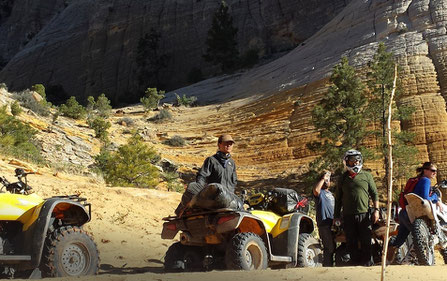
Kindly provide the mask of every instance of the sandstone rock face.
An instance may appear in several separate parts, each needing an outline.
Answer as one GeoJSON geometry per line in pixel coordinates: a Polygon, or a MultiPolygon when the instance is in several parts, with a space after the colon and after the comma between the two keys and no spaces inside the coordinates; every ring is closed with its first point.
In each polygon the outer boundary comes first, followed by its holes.
{"type": "MultiPolygon", "coordinates": [[[[360,69],[364,69],[375,53],[379,42],[384,42],[388,48],[396,57],[400,67],[404,91],[403,97],[398,102],[414,106],[416,110],[411,120],[400,126],[416,133],[415,141],[420,153],[418,158],[421,162],[431,160],[439,165],[438,180],[447,177],[447,127],[446,98],[447,74],[446,68],[447,52],[446,30],[447,24],[447,0],[381,1],[353,1],[336,17],[316,34],[288,54],[273,62],[242,74],[212,79],[175,91],[179,94],[194,95],[200,100],[222,101],[230,99],[245,101],[245,105],[231,110],[225,115],[224,111],[220,111],[220,119],[228,118],[228,122],[219,125],[220,131],[225,130],[238,137],[236,149],[238,165],[252,168],[240,172],[246,177],[259,178],[278,177],[283,174],[300,173],[315,156],[306,149],[306,143],[318,136],[311,124],[311,111],[328,89],[328,78],[334,65],[344,56],[348,57],[351,64],[360,69]],[[258,99],[253,100],[256,94],[258,99]]],[[[367,167],[372,168],[375,175],[383,174],[379,163],[366,163],[367,167]]],[[[210,121],[218,122],[218,117],[210,121]]]]}
{"type": "Polygon", "coordinates": [[[0,0],[0,68],[4,66],[5,63],[12,59],[12,57],[26,46],[28,42],[44,28],[52,19],[57,13],[65,9],[67,1],[63,0],[20,0],[16,1],[10,0],[0,0]]]}
{"type": "MultiPolygon", "coordinates": [[[[5,39],[0,47],[0,54],[9,59],[11,53],[7,50],[21,50],[12,41],[22,44],[24,40],[15,39],[38,30],[27,26],[36,19],[32,12],[32,8],[45,2],[44,9],[48,15],[60,10],[61,2],[70,4],[53,18],[9,63],[0,74],[0,80],[6,82],[10,89],[16,90],[28,87],[36,83],[42,83],[48,88],[58,86],[59,91],[84,99],[90,95],[96,96],[104,92],[115,102],[121,101],[123,96],[135,95],[137,101],[141,93],[137,92],[136,54],[138,41],[152,28],[161,33],[160,46],[160,53],[169,56],[168,65],[160,74],[160,78],[167,87],[172,89],[186,83],[188,73],[195,67],[203,69],[205,73],[212,68],[204,62],[202,56],[206,50],[205,42],[212,18],[220,2],[208,0],[160,0],[152,1],[142,0],[56,1],[42,1],[20,0],[15,3],[9,20],[0,31],[0,39],[5,39]],[[17,25],[17,31],[5,33],[19,18],[24,24],[17,25]]],[[[237,39],[241,54],[250,48],[258,48],[261,54],[268,54],[292,48],[312,35],[346,6],[349,0],[336,0],[332,1],[316,0],[308,1],[288,0],[262,1],[256,0],[242,1],[233,0],[225,2],[229,5],[234,24],[238,29],[237,39]]]]}

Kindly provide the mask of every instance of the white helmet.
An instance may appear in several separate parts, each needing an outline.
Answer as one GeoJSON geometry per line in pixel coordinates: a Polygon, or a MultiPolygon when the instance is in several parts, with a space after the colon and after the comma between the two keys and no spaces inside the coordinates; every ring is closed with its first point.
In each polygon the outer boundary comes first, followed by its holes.
{"type": "Polygon", "coordinates": [[[359,173],[362,168],[363,164],[363,160],[361,152],[360,152],[356,150],[352,149],[347,151],[346,152],[343,159],[343,163],[346,169],[352,173],[359,173]],[[353,166],[350,166],[346,163],[348,163],[348,160],[352,162],[357,161],[359,162],[357,164],[353,166]]]}

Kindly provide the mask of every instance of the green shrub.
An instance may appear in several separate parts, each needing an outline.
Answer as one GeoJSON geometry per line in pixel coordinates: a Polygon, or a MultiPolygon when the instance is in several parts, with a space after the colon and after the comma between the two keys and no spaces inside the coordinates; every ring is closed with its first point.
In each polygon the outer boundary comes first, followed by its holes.
{"type": "Polygon", "coordinates": [[[158,155],[154,149],[145,144],[140,135],[133,135],[125,145],[121,145],[118,150],[113,152],[107,151],[107,148],[103,148],[98,156],[95,157],[95,164],[103,173],[105,181],[110,184],[122,186],[131,186],[153,188],[158,184],[159,172],[157,168],[150,162],[158,155]]]}
{"type": "Polygon", "coordinates": [[[8,88],[6,84],[4,83],[0,83],[0,89],[6,89],[4,90],[8,91],[8,88]]]}
{"type": "Polygon", "coordinates": [[[36,84],[31,87],[31,90],[37,92],[42,98],[46,100],[46,94],[44,85],[40,84],[36,84]]]}
{"type": "Polygon", "coordinates": [[[10,106],[11,112],[13,116],[16,116],[20,114],[21,112],[22,114],[22,109],[19,104],[18,101],[14,101],[10,106]]]}
{"type": "Polygon", "coordinates": [[[7,114],[6,110],[6,106],[0,107],[0,152],[22,159],[38,163],[43,163],[44,161],[42,157],[35,138],[36,130],[27,124],[20,121],[13,116],[7,114]]]}
{"type": "Polygon", "coordinates": [[[98,117],[91,119],[87,120],[89,127],[95,131],[95,137],[98,138],[103,141],[107,141],[108,137],[108,132],[107,130],[111,127],[111,123],[103,118],[98,116],[98,117]]]}
{"type": "Polygon", "coordinates": [[[140,99],[140,101],[147,112],[154,109],[158,107],[159,101],[164,98],[164,91],[159,91],[158,92],[156,88],[148,88],[145,92],[145,96],[140,99]]]}
{"type": "Polygon", "coordinates": [[[179,136],[180,135],[176,135],[166,140],[163,143],[170,146],[179,147],[183,146],[187,143],[186,142],[183,137],[179,136]]]}
{"type": "Polygon", "coordinates": [[[89,118],[90,118],[97,113],[100,117],[107,118],[110,116],[110,113],[112,109],[112,106],[110,105],[111,101],[106,97],[104,93],[103,93],[97,98],[96,102],[93,96],[89,96],[87,99],[87,105],[86,110],[89,118]]]}
{"type": "Polygon", "coordinates": [[[166,109],[161,109],[159,113],[156,115],[147,120],[155,123],[161,123],[165,121],[171,120],[172,118],[172,114],[166,109]]]}
{"type": "Polygon", "coordinates": [[[182,97],[181,97],[177,94],[175,92],[175,94],[177,101],[176,105],[179,106],[192,106],[197,100],[198,99],[194,96],[190,96],[189,99],[184,93],[182,97]]]}
{"type": "Polygon", "coordinates": [[[176,172],[166,172],[162,174],[163,179],[167,182],[167,187],[168,191],[173,191],[183,193],[185,190],[185,186],[180,182],[178,173],[176,172]]]}
{"type": "Polygon", "coordinates": [[[129,126],[133,126],[135,123],[134,119],[127,117],[122,117],[124,118],[120,118],[116,123],[122,125],[129,126]]]}
{"type": "Polygon", "coordinates": [[[72,96],[66,101],[66,104],[63,104],[59,106],[59,111],[61,115],[71,118],[76,119],[81,119],[86,116],[86,111],[84,107],[77,102],[76,97],[72,96]]]}
{"type": "Polygon", "coordinates": [[[51,113],[50,112],[51,103],[48,102],[44,99],[40,100],[42,101],[37,101],[29,90],[24,90],[26,91],[19,92],[14,94],[13,98],[20,102],[22,106],[29,109],[37,114],[41,116],[47,116],[51,113]]]}

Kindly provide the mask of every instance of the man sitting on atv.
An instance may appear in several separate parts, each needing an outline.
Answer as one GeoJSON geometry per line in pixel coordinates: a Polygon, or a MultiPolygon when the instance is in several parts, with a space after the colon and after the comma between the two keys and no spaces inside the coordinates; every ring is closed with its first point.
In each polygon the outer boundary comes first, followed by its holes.
{"type": "Polygon", "coordinates": [[[231,135],[225,134],[218,137],[218,150],[216,154],[205,159],[203,164],[196,177],[196,181],[189,184],[183,195],[179,205],[175,211],[176,215],[180,217],[188,206],[188,204],[194,196],[202,190],[209,184],[216,183],[221,185],[232,193],[234,192],[237,182],[236,166],[234,161],[231,157],[231,152],[235,143],[231,135]]]}

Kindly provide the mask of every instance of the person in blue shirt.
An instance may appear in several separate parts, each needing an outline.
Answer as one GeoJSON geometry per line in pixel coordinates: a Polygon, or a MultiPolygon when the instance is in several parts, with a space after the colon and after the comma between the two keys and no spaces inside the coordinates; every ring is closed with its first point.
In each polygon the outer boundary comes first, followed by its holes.
{"type": "MultiPolygon", "coordinates": [[[[412,193],[414,193],[424,199],[430,200],[432,202],[437,204],[438,208],[442,208],[439,203],[440,199],[436,193],[430,194],[431,188],[431,180],[436,178],[437,170],[437,166],[430,162],[425,162],[421,167],[417,168],[418,176],[419,179],[412,193]]],[[[395,239],[390,241],[390,246],[387,259],[390,261],[392,260],[396,249],[403,245],[411,231],[412,225],[409,219],[406,209],[402,209],[399,213],[399,226],[398,233],[395,239]]]]}
{"type": "Polygon", "coordinates": [[[335,249],[335,244],[333,236],[331,229],[333,223],[334,215],[334,210],[335,200],[333,195],[331,191],[329,191],[331,173],[329,171],[325,171],[313,189],[313,193],[316,205],[316,217],[319,235],[322,240],[323,246],[323,266],[328,267],[333,266],[333,260],[335,249]]]}

